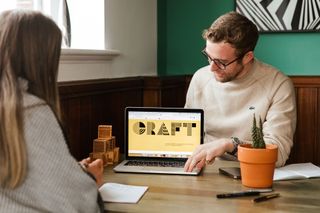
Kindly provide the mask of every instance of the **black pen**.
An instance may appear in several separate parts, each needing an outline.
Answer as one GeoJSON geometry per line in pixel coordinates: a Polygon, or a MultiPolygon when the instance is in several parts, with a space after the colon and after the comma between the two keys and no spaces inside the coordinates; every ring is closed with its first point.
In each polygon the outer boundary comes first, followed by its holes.
{"type": "Polygon", "coordinates": [[[275,194],[270,194],[258,197],[254,199],[253,198],[253,202],[260,202],[268,200],[274,198],[278,197],[280,194],[278,193],[273,193],[275,194]]]}
{"type": "Polygon", "coordinates": [[[227,193],[221,194],[217,194],[216,197],[219,198],[231,198],[238,197],[251,196],[255,196],[260,194],[260,192],[256,191],[242,191],[240,192],[227,193]]]}

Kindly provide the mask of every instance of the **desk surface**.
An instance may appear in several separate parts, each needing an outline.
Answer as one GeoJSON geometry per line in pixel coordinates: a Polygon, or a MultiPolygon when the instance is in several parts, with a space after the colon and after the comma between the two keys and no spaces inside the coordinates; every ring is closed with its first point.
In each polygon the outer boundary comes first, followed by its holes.
{"type": "Polygon", "coordinates": [[[104,178],[106,182],[114,182],[123,184],[149,186],[148,190],[137,204],[106,203],[105,208],[109,212],[181,212],[185,213],[190,212],[283,212],[320,212],[320,179],[295,180],[274,182],[273,186],[274,192],[280,193],[280,197],[259,203],[254,203],[251,201],[252,197],[247,197],[224,199],[217,199],[215,194],[244,190],[249,189],[241,185],[241,180],[236,180],[222,175],[218,173],[218,167],[225,167],[238,166],[238,162],[216,160],[214,164],[206,167],[202,173],[198,176],[161,175],[151,174],[139,174],[113,173],[111,165],[105,168],[104,178]]]}

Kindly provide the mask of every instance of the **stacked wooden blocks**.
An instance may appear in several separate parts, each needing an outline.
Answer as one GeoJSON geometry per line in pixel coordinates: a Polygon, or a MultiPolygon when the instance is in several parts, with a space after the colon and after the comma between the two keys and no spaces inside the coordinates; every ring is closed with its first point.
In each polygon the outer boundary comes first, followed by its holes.
{"type": "Polygon", "coordinates": [[[100,159],[103,161],[104,166],[109,165],[111,165],[118,162],[119,160],[119,147],[116,147],[116,145],[115,136],[112,136],[112,126],[110,125],[99,125],[98,128],[98,138],[93,140],[93,151],[90,155],[91,160],[100,159]]]}

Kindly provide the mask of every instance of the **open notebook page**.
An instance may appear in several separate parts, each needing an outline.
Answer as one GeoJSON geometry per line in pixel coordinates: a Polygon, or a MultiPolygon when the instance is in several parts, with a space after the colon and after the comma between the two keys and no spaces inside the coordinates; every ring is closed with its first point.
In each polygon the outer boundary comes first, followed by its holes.
{"type": "Polygon", "coordinates": [[[130,203],[137,203],[141,198],[147,190],[149,188],[146,186],[137,186],[129,185],[114,183],[104,183],[99,189],[99,191],[101,195],[104,202],[109,202],[130,203]]]}

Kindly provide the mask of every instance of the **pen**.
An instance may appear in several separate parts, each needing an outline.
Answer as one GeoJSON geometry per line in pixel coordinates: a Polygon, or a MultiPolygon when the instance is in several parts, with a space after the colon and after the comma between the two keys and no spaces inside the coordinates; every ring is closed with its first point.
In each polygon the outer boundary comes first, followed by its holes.
{"type": "Polygon", "coordinates": [[[274,190],[271,188],[263,188],[259,189],[251,189],[246,191],[257,191],[261,193],[266,193],[271,192],[274,190]]]}
{"type": "Polygon", "coordinates": [[[238,197],[251,196],[255,196],[260,194],[260,192],[258,191],[243,191],[241,192],[235,192],[231,193],[217,194],[216,197],[219,198],[231,198],[238,197]]]}
{"type": "Polygon", "coordinates": [[[253,198],[253,202],[259,202],[268,200],[274,198],[278,197],[280,194],[278,193],[273,193],[275,194],[270,194],[258,197],[254,199],[253,198]]]}

